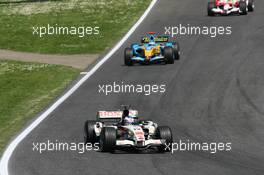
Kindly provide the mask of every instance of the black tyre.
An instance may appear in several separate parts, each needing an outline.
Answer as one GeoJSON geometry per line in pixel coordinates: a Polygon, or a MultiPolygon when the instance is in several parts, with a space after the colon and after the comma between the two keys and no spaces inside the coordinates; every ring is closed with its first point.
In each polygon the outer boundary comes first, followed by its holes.
{"type": "Polygon", "coordinates": [[[159,126],[157,129],[157,138],[160,139],[164,139],[166,144],[166,145],[159,146],[158,149],[161,152],[169,152],[171,148],[173,140],[171,129],[167,126],[159,126]],[[169,147],[170,149],[167,148],[169,147]]]}
{"type": "Polygon", "coordinates": [[[215,2],[208,2],[207,9],[208,16],[214,16],[215,15],[212,9],[215,8],[215,2]]]}
{"type": "Polygon", "coordinates": [[[96,121],[91,121],[89,120],[85,122],[84,129],[84,140],[85,144],[90,143],[94,144],[95,143],[99,141],[99,137],[97,137],[94,130],[94,126],[96,123],[96,121]]]}
{"type": "Polygon", "coordinates": [[[170,47],[165,47],[164,50],[164,58],[166,63],[170,64],[174,64],[174,58],[173,49],[170,47]]]}
{"type": "Polygon", "coordinates": [[[240,1],[239,4],[240,11],[240,15],[247,15],[247,5],[245,1],[240,1]]]}
{"type": "Polygon", "coordinates": [[[248,0],[248,10],[249,12],[253,12],[254,10],[254,0],[248,0]]]}
{"type": "Polygon", "coordinates": [[[130,48],[126,48],[124,54],[124,62],[126,66],[132,66],[133,65],[133,61],[131,59],[133,56],[133,50],[130,48]]]}
{"type": "Polygon", "coordinates": [[[112,127],[104,127],[101,132],[100,139],[100,150],[103,152],[113,152],[115,150],[116,142],[116,129],[112,127]]]}
{"type": "Polygon", "coordinates": [[[174,42],[173,44],[173,48],[174,58],[175,60],[179,60],[180,58],[180,47],[178,42],[174,42]]]}

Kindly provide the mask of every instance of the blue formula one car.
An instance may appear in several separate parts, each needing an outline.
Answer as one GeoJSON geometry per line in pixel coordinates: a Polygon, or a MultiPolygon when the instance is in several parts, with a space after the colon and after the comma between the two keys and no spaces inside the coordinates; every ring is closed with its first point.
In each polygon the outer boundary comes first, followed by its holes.
{"type": "Polygon", "coordinates": [[[153,32],[149,32],[147,35],[141,38],[141,44],[136,43],[132,44],[130,48],[126,48],[124,54],[124,59],[125,65],[130,66],[131,66],[135,63],[149,64],[152,63],[160,63],[162,62],[166,64],[174,64],[174,61],[180,59],[180,50],[178,42],[169,42],[169,36],[162,35],[160,36],[157,35],[153,32]]]}

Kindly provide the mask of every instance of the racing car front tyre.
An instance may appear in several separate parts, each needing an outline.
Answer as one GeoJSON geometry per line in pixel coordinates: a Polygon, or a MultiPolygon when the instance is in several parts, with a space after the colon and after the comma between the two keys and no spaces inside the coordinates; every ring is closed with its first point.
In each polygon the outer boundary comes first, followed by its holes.
{"type": "Polygon", "coordinates": [[[215,8],[215,2],[208,2],[207,9],[208,16],[214,16],[214,11],[213,13],[212,9],[215,8]]]}
{"type": "Polygon", "coordinates": [[[84,129],[84,140],[85,144],[89,143],[93,144],[99,141],[97,136],[96,135],[94,130],[94,126],[96,123],[96,121],[93,121],[89,120],[85,122],[84,129]]]}
{"type": "Polygon", "coordinates": [[[179,60],[180,58],[180,47],[178,42],[174,42],[173,44],[173,48],[174,58],[175,60],[179,60]]]}
{"type": "Polygon", "coordinates": [[[170,47],[165,47],[164,49],[164,53],[165,63],[172,64],[174,64],[174,58],[173,49],[170,47]]]}
{"type": "Polygon", "coordinates": [[[131,59],[133,56],[133,50],[130,48],[126,48],[125,50],[124,57],[124,61],[126,66],[132,66],[133,65],[133,61],[131,59]]]}
{"type": "Polygon", "coordinates": [[[245,1],[240,1],[239,3],[240,15],[247,15],[247,5],[245,1]]]}
{"type": "Polygon", "coordinates": [[[158,148],[159,152],[168,152],[170,151],[173,140],[171,129],[167,126],[159,126],[157,129],[157,137],[158,139],[162,139],[165,140],[166,145],[159,146],[158,148]]]}
{"type": "Polygon", "coordinates": [[[248,10],[249,12],[253,12],[254,10],[254,0],[248,0],[248,10]]]}
{"type": "Polygon", "coordinates": [[[116,129],[112,127],[104,127],[101,132],[100,139],[100,150],[103,152],[113,152],[115,150],[116,142],[116,129]]]}

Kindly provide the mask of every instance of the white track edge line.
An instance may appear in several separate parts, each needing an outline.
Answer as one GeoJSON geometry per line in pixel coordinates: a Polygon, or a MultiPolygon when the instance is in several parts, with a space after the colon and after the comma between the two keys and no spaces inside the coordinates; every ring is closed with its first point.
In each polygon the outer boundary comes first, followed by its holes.
{"type": "Polygon", "coordinates": [[[0,174],[3,175],[9,175],[8,168],[8,163],[13,152],[19,143],[36,127],[51,113],[70,96],[91,76],[118,50],[133,33],[146,17],[154,6],[158,0],[152,0],[152,1],[149,6],[144,13],[134,25],[127,33],[116,45],[111,51],[92,68],[86,75],[82,78],[68,91],[61,97],[51,106],[43,113],[32,123],[17,136],[8,146],[4,152],[1,159],[0,164],[0,174]]]}

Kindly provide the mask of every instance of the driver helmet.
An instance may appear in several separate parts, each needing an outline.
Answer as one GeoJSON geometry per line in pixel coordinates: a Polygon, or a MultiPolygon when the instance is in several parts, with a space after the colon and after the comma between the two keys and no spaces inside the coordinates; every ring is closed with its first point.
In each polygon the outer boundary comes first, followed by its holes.
{"type": "Polygon", "coordinates": [[[138,121],[138,117],[136,116],[130,116],[130,115],[124,118],[124,123],[125,125],[129,125],[136,124],[138,121]]]}
{"type": "Polygon", "coordinates": [[[155,42],[154,41],[150,41],[152,42],[149,42],[149,46],[155,46],[155,42]]]}

